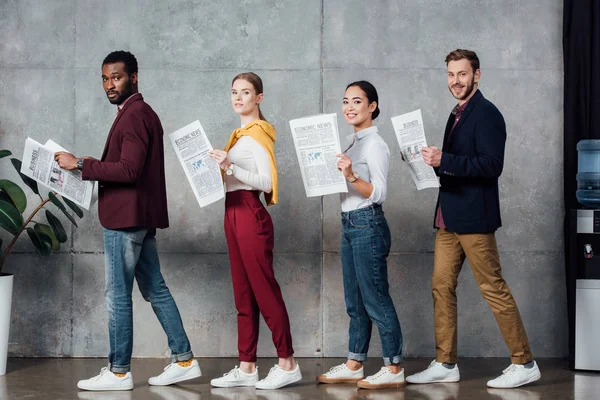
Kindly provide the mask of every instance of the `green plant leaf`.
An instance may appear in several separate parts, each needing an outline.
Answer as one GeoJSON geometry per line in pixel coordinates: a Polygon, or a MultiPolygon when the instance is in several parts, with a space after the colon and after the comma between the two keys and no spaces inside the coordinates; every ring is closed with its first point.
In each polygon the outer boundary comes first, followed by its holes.
{"type": "Polygon", "coordinates": [[[51,247],[52,251],[57,252],[60,250],[60,243],[57,239],[53,231],[49,225],[41,224],[35,224],[34,229],[36,232],[46,234],[51,240],[51,247]]]}
{"type": "Polygon", "coordinates": [[[75,203],[63,196],[62,199],[71,210],[80,218],[84,217],[83,216],[83,212],[75,203]]]}
{"type": "Polygon", "coordinates": [[[21,161],[15,158],[11,158],[11,162],[15,168],[26,185],[31,188],[31,189],[35,194],[39,195],[39,191],[38,186],[36,181],[28,177],[20,172],[22,163],[21,162],[21,161]]]}
{"type": "Polygon", "coordinates": [[[5,191],[1,190],[0,191],[0,200],[6,201],[7,202],[11,204],[16,207],[9,195],[5,191]]]}
{"type": "Polygon", "coordinates": [[[25,194],[21,188],[15,183],[9,180],[2,179],[0,182],[0,189],[7,193],[11,199],[13,203],[21,214],[24,212],[27,206],[27,198],[25,194]]]}
{"type": "Polygon", "coordinates": [[[8,150],[0,150],[0,158],[2,158],[12,155],[12,153],[8,150]]]}
{"type": "Polygon", "coordinates": [[[34,245],[42,255],[47,255],[51,254],[52,248],[52,241],[50,237],[44,233],[36,230],[30,227],[26,229],[31,240],[34,245]]]}
{"type": "Polygon", "coordinates": [[[49,192],[49,197],[52,203],[63,212],[63,213],[76,227],[78,226],[73,216],[67,212],[65,205],[59,200],[53,192],[49,192]]]}
{"type": "Polygon", "coordinates": [[[53,192],[50,192],[48,195],[52,203],[62,211],[66,211],[66,207],[64,205],[56,196],[53,192]]]}
{"type": "Polygon", "coordinates": [[[65,230],[60,220],[55,216],[48,210],[46,210],[46,217],[51,228],[55,235],[55,236],[60,243],[65,243],[67,240],[67,235],[65,230]]]}
{"type": "Polygon", "coordinates": [[[23,220],[22,216],[14,205],[0,199],[0,226],[8,231],[14,235],[18,234],[23,225],[23,220]]]}

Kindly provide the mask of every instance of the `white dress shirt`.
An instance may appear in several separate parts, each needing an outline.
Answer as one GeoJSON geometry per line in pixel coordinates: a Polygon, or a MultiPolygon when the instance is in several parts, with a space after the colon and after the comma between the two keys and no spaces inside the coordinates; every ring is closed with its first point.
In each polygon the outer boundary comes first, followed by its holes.
{"type": "Polygon", "coordinates": [[[227,192],[239,190],[257,190],[269,193],[272,189],[271,164],[270,157],[267,151],[253,138],[249,136],[242,136],[228,152],[228,159],[234,166],[234,171],[233,175],[225,175],[224,180],[227,192]]]}
{"type": "Polygon", "coordinates": [[[352,160],[352,168],[354,172],[357,172],[361,179],[372,184],[373,190],[370,197],[367,198],[358,192],[352,183],[347,182],[348,192],[340,194],[342,212],[346,212],[367,207],[373,204],[382,204],[385,200],[387,192],[387,179],[389,167],[390,153],[388,146],[378,133],[378,129],[375,125],[355,133],[347,137],[350,140],[349,147],[344,153],[352,160]]]}

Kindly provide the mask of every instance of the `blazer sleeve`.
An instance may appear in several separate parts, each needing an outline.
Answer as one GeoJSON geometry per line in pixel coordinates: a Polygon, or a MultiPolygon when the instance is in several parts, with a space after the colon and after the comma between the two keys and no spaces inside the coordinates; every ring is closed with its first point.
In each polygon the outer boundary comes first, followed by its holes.
{"type": "Polygon", "coordinates": [[[497,111],[493,114],[480,118],[476,121],[475,132],[475,141],[477,156],[465,156],[455,155],[447,152],[443,152],[439,170],[439,175],[447,175],[459,177],[486,178],[496,178],[501,175],[503,168],[504,156],[506,137],[506,128],[504,120],[501,114],[497,111]]]}
{"type": "Polygon", "coordinates": [[[88,159],[84,160],[82,172],[82,179],[87,180],[94,180],[104,182],[129,183],[135,183],[140,177],[144,167],[149,144],[149,134],[142,119],[135,114],[128,119],[128,125],[120,133],[116,140],[121,140],[121,156],[119,161],[115,162],[108,162],[88,159]]]}

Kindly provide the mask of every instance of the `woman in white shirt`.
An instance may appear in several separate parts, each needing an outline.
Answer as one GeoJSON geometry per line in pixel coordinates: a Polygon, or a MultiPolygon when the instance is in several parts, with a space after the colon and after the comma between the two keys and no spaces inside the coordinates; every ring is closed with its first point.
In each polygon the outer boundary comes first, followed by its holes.
{"type": "Polygon", "coordinates": [[[218,387],[253,386],[259,389],[277,389],[301,380],[302,376],[298,365],[294,359],[289,319],[285,304],[273,270],[273,256],[274,234],[272,220],[259,198],[260,193],[264,193],[267,205],[277,204],[277,173],[274,152],[275,130],[265,119],[259,107],[264,95],[262,81],[256,74],[250,72],[237,75],[232,81],[231,100],[234,111],[240,115],[242,127],[233,131],[225,150],[214,150],[209,154],[225,172],[226,197],[224,225],[228,246],[235,302],[238,313],[238,346],[240,365],[222,376],[211,381],[211,385],[218,387]],[[266,378],[259,381],[256,365],[256,352],[258,340],[260,312],[270,328],[279,359],[266,378]]]}
{"type": "Polygon", "coordinates": [[[263,99],[263,85],[259,76],[248,71],[233,78],[231,92],[231,102],[233,109],[240,117],[242,127],[233,131],[225,150],[214,150],[209,154],[225,172],[226,197],[225,202],[225,228],[235,303],[238,313],[238,346],[240,365],[219,378],[211,380],[211,385],[219,387],[253,386],[259,389],[277,389],[303,379],[299,367],[293,356],[292,338],[287,310],[273,271],[273,223],[269,214],[259,199],[260,193],[264,193],[267,205],[277,204],[277,170],[274,151],[276,130],[264,118],[259,105],[263,99]],[[256,365],[256,350],[260,316],[261,312],[271,330],[279,361],[270,371],[266,378],[259,381],[256,365]]]}
{"type": "Polygon", "coordinates": [[[343,113],[347,122],[354,127],[354,133],[350,138],[351,142],[344,153],[338,155],[340,159],[338,165],[348,183],[348,192],[340,194],[342,213],[342,270],[346,308],[350,318],[349,335],[349,351],[346,363],[331,368],[328,372],[317,377],[318,382],[326,383],[356,382],[359,387],[367,389],[393,388],[404,386],[404,371],[400,366],[402,355],[402,333],[394,305],[390,295],[387,272],[387,258],[390,249],[391,235],[382,207],[387,191],[387,179],[390,155],[389,149],[372,122],[379,115],[378,96],[375,87],[367,81],[358,81],[348,85],[343,100],[343,113]],[[384,365],[379,372],[365,379],[362,365],[367,357],[373,322],[377,325],[382,345],[384,365]]]}

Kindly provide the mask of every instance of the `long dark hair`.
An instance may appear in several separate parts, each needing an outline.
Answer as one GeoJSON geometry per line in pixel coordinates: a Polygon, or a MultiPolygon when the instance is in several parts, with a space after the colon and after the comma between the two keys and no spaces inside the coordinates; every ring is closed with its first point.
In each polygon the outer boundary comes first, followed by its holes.
{"type": "Polygon", "coordinates": [[[378,95],[376,88],[369,82],[364,80],[353,82],[347,86],[346,90],[351,87],[355,86],[360,88],[365,94],[368,100],[369,104],[376,102],[377,104],[376,108],[372,114],[372,119],[375,120],[380,113],[378,95]]]}
{"type": "MultiPolygon", "coordinates": [[[[232,87],[236,80],[240,79],[248,81],[254,88],[257,95],[263,93],[263,84],[261,78],[256,74],[252,72],[244,72],[246,73],[241,73],[235,76],[232,81],[232,87]]],[[[258,103],[259,119],[260,119],[268,122],[262,113],[262,112],[258,103]]]]}

